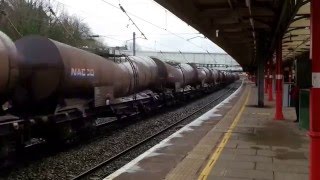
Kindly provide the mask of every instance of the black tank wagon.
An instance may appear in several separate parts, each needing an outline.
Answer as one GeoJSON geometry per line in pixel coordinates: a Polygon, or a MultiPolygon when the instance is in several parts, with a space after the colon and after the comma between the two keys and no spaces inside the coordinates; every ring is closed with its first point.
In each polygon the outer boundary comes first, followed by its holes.
{"type": "Polygon", "coordinates": [[[211,92],[220,87],[231,83],[239,78],[239,76],[209,68],[197,67],[193,64],[169,64],[155,57],[122,56],[119,63],[92,53],[40,36],[29,36],[21,38],[14,43],[4,34],[0,32],[0,91],[3,116],[0,117],[0,129],[5,129],[0,136],[0,159],[10,153],[9,149],[14,149],[18,147],[23,147],[31,138],[42,138],[48,140],[64,140],[69,139],[79,132],[90,129],[96,125],[95,118],[100,117],[113,117],[120,119],[151,111],[160,107],[174,103],[201,94],[211,92]]]}

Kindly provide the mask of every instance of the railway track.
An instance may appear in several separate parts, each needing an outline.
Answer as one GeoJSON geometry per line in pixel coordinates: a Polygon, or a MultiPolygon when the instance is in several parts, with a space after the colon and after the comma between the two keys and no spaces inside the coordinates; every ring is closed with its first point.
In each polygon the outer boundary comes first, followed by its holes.
{"type": "Polygon", "coordinates": [[[213,103],[217,101],[231,92],[235,91],[235,86],[237,85],[234,85],[228,89],[222,94],[208,103],[195,110],[189,114],[183,117],[177,121],[160,130],[148,137],[131,146],[111,157],[98,164],[87,170],[75,176],[71,176],[73,180],[86,179],[84,178],[90,179],[90,177],[92,177],[97,178],[93,174],[103,168],[107,166],[111,163],[115,161],[128,153],[147,143],[156,137],[177,126],[191,117],[202,111],[213,103]]]}

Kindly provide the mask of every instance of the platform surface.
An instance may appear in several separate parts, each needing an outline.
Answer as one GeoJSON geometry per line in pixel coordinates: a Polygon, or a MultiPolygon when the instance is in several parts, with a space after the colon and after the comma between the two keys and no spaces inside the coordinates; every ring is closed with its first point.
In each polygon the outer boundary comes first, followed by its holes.
{"type": "Polygon", "coordinates": [[[299,129],[297,124],[292,122],[296,119],[294,108],[283,108],[285,121],[276,121],[273,119],[275,102],[270,102],[266,101],[266,108],[260,108],[254,107],[257,103],[257,89],[251,83],[243,86],[227,99],[220,104],[177,132],[135,159],[105,179],[177,179],[186,180],[190,179],[245,180],[258,180],[262,179],[281,180],[301,180],[308,179],[309,138],[306,131],[299,129]]]}
{"type": "MultiPolygon", "coordinates": [[[[215,164],[208,173],[201,171],[199,179],[214,179],[225,180],[248,179],[293,180],[307,180],[309,171],[309,138],[306,131],[299,128],[297,123],[293,123],[296,117],[294,108],[283,108],[283,112],[285,120],[281,121],[274,120],[275,106],[275,101],[270,102],[266,101],[266,108],[260,108],[254,107],[257,103],[257,89],[252,85],[248,87],[251,91],[247,102],[236,126],[231,134],[232,134],[222,151],[215,164]]],[[[268,99],[266,95],[265,99],[268,99]]]]}

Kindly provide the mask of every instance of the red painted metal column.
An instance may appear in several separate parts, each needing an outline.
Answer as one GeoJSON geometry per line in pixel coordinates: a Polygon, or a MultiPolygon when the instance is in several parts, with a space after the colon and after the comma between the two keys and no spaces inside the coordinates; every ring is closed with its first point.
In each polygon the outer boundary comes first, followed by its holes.
{"type": "Polygon", "coordinates": [[[269,69],[268,72],[269,77],[268,82],[269,80],[268,93],[268,99],[269,101],[273,101],[273,81],[272,83],[273,79],[273,74],[272,76],[273,72],[273,67],[272,69],[273,65],[272,65],[273,63],[272,62],[274,61],[270,60],[268,68],[269,69]]]}
{"type": "Polygon", "coordinates": [[[320,22],[320,0],[311,0],[311,17],[310,21],[311,27],[311,48],[312,70],[312,87],[310,91],[310,127],[309,134],[311,139],[310,146],[310,180],[319,180],[320,178],[320,119],[319,113],[320,105],[320,22]]]}
{"type": "Polygon", "coordinates": [[[276,80],[276,107],[275,120],[282,120],[284,119],[282,109],[282,96],[283,86],[282,61],[282,42],[283,41],[279,40],[276,51],[276,76],[275,74],[276,80]]]}

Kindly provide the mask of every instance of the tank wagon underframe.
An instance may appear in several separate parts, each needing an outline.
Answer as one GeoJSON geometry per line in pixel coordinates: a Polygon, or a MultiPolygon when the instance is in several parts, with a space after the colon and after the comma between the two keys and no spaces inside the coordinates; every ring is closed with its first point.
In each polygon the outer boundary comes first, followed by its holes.
{"type": "Polygon", "coordinates": [[[203,67],[198,67],[194,64],[186,64],[170,65],[155,57],[149,57],[127,56],[121,57],[118,63],[91,53],[44,37],[36,36],[23,37],[14,43],[7,37],[0,33],[0,60],[5,62],[7,69],[1,72],[0,85],[0,91],[3,116],[0,116],[0,160],[17,150],[24,147],[34,139],[40,139],[49,142],[68,142],[80,133],[93,130],[102,123],[148,114],[164,106],[174,105],[214,91],[238,79],[238,75],[203,67]],[[98,117],[104,120],[98,121],[98,117]]]}

